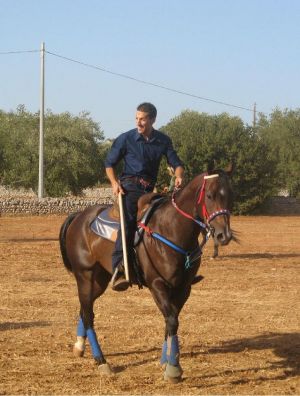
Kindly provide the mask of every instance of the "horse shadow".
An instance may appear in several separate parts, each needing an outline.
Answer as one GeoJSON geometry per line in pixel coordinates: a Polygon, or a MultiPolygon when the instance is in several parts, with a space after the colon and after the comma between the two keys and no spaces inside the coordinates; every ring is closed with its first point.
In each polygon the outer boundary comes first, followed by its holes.
{"type": "MultiPolygon", "coordinates": [[[[259,382],[264,381],[285,380],[289,377],[295,377],[300,376],[300,333],[276,333],[270,332],[256,337],[225,341],[219,346],[209,348],[203,353],[203,349],[197,353],[196,349],[200,346],[195,346],[192,353],[194,356],[206,354],[215,354],[240,353],[246,350],[264,350],[271,349],[276,357],[280,357],[281,361],[271,362],[267,361],[264,367],[255,367],[251,368],[251,372],[256,372],[268,370],[282,369],[282,373],[275,377],[259,376],[259,382]]],[[[234,372],[243,374],[243,379],[236,381],[232,381],[232,384],[245,383],[253,381],[253,378],[246,379],[245,375],[250,370],[248,369],[234,370],[234,372]]],[[[196,377],[200,379],[209,378],[229,374],[225,369],[224,372],[210,375],[196,377]]],[[[187,353],[186,355],[192,355],[187,353]]]]}
{"type": "Polygon", "coordinates": [[[34,237],[32,238],[12,238],[5,240],[9,242],[14,242],[23,243],[21,242],[28,243],[43,242],[54,241],[58,241],[58,238],[56,237],[42,237],[44,238],[38,237],[34,237]]]}
{"type": "MultiPolygon", "coordinates": [[[[182,352],[180,357],[192,359],[198,356],[218,354],[235,353],[240,353],[246,350],[272,350],[275,356],[282,360],[274,362],[266,361],[265,365],[251,368],[229,371],[220,372],[194,377],[194,380],[212,379],[214,377],[226,376],[233,372],[244,376],[239,380],[230,381],[232,385],[237,384],[253,382],[253,378],[247,378],[247,373],[252,372],[256,373],[260,372],[282,369],[282,372],[276,376],[269,377],[261,375],[258,379],[259,382],[266,381],[285,380],[289,377],[295,377],[300,376],[300,333],[267,333],[255,337],[224,341],[222,345],[203,349],[203,346],[197,345],[192,346],[192,352],[182,352]]],[[[113,353],[106,356],[121,356],[134,355],[134,356],[152,353],[151,358],[143,358],[132,361],[128,364],[115,366],[114,369],[116,373],[126,370],[128,366],[132,367],[155,362],[159,357],[161,352],[160,348],[155,347],[147,349],[113,353]]],[[[215,385],[206,385],[207,388],[215,385]]]]}
{"type": "Polygon", "coordinates": [[[38,321],[34,322],[6,322],[0,323],[0,331],[5,331],[23,329],[37,327],[44,327],[49,326],[52,324],[50,322],[42,321],[38,321]]]}
{"type": "Polygon", "coordinates": [[[119,373],[127,369],[129,367],[127,366],[134,367],[138,367],[144,364],[152,363],[153,362],[158,361],[160,353],[161,353],[161,348],[153,347],[154,348],[150,348],[142,350],[137,350],[122,352],[107,353],[106,356],[108,357],[123,356],[127,356],[134,355],[134,356],[152,353],[152,357],[150,358],[144,358],[133,361],[132,360],[129,364],[123,365],[114,365],[114,371],[115,373],[119,373]]]}

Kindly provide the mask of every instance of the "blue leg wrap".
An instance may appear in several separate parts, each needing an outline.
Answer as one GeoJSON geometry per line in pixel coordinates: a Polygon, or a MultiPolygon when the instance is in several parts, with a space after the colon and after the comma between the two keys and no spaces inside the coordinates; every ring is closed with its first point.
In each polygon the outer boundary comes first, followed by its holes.
{"type": "Polygon", "coordinates": [[[86,331],[84,327],[84,326],[81,316],[78,321],[77,330],[77,336],[85,337],[87,336],[86,331]]]}
{"type": "Polygon", "coordinates": [[[167,341],[167,355],[168,363],[174,366],[177,366],[179,363],[179,347],[178,336],[176,335],[172,336],[168,336],[167,341]]]}
{"type": "Polygon", "coordinates": [[[94,330],[94,329],[89,328],[86,332],[92,351],[93,356],[95,359],[99,359],[101,360],[103,359],[103,355],[99,344],[97,338],[96,334],[94,330]]]}
{"type": "Polygon", "coordinates": [[[162,347],[162,353],[160,363],[162,365],[168,362],[167,355],[167,341],[165,340],[162,347]]]}

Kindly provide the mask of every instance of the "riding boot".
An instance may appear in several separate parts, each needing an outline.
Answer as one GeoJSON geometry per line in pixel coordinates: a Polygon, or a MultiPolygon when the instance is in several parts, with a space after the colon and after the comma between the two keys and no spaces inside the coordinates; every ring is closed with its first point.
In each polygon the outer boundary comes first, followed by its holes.
{"type": "Polygon", "coordinates": [[[123,262],[121,262],[117,267],[113,275],[112,280],[112,290],[117,291],[123,291],[127,290],[130,284],[126,279],[124,269],[123,262]]]}

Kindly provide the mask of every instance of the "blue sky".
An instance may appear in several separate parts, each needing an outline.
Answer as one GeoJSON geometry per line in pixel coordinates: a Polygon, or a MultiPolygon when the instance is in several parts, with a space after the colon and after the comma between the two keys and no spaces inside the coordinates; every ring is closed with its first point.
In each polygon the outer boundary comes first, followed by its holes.
{"type": "MultiPolygon", "coordinates": [[[[118,73],[202,97],[251,109],[257,102],[257,110],[269,114],[275,107],[292,109],[299,108],[300,88],[300,0],[294,0],[135,0],[0,0],[0,52],[30,50],[38,50],[44,40],[47,51],[118,73]]],[[[144,101],[153,102],[158,108],[157,128],[165,124],[186,109],[215,114],[224,112],[241,117],[245,123],[252,123],[252,112],[171,92],[67,61],[46,53],[45,86],[45,107],[56,113],[68,111],[75,115],[84,110],[89,111],[93,119],[99,122],[107,138],[115,137],[120,133],[134,127],[136,105],[144,101]]],[[[0,53],[0,110],[15,110],[19,104],[24,104],[28,110],[35,112],[39,110],[40,59],[38,52],[6,55],[0,53]]]]}

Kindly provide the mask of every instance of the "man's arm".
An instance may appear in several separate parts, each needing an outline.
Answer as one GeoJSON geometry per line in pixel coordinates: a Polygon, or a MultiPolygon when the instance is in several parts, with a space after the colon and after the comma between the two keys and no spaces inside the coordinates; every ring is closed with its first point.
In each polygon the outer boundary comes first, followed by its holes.
{"type": "Polygon", "coordinates": [[[168,137],[167,136],[168,142],[166,153],[167,161],[169,165],[173,167],[174,171],[175,179],[175,188],[179,188],[182,186],[183,182],[184,168],[182,162],[179,158],[175,150],[174,151],[172,140],[168,137]]]}
{"type": "Polygon", "coordinates": [[[184,168],[181,166],[177,166],[175,170],[175,188],[179,188],[181,187],[183,183],[184,173],[184,168]]]}
{"type": "Polygon", "coordinates": [[[113,192],[113,194],[117,196],[119,193],[120,191],[123,195],[124,193],[124,192],[119,182],[116,177],[114,170],[112,167],[107,167],[106,170],[106,174],[112,186],[113,192]]]}

